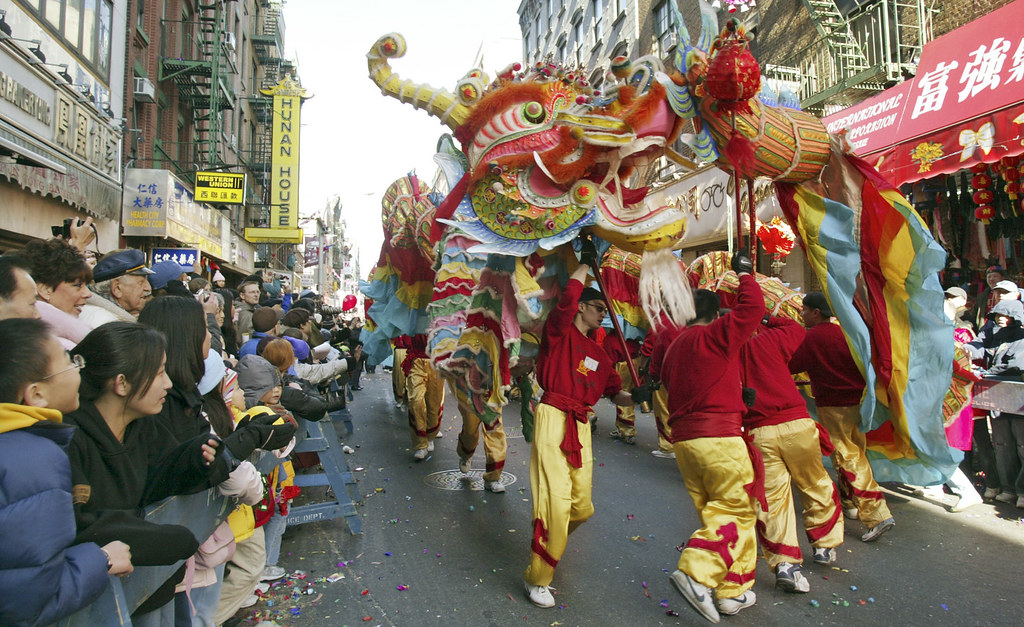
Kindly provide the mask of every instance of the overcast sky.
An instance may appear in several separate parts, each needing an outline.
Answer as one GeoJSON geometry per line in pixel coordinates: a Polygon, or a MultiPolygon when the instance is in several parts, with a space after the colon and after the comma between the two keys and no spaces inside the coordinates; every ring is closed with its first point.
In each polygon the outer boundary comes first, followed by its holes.
{"type": "Polygon", "coordinates": [[[432,159],[437,138],[448,130],[434,117],[382,94],[368,77],[365,54],[378,37],[389,32],[401,33],[409,44],[406,56],[391,63],[393,70],[405,78],[454,91],[455,84],[471,67],[479,49],[483,46],[483,68],[491,76],[510,63],[521,61],[522,49],[516,10],[521,0],[289,0],[284,9],[286,55],[298,61],[301,84],[313,97],[303,105],[300,162],[300,211],[303,216],[319,212],[335,194],[341,198],[349,235],[359,249],[361,275],[364,279],[378,256],[382,239],[380,199],[389,184],[411,170],[430,183],[435,170],[432,159]]]}

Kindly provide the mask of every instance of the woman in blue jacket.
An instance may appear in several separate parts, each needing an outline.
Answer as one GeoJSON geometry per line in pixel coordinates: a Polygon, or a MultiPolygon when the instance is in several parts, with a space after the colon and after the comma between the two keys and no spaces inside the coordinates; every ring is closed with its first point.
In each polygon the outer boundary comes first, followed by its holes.
{"type": "Polygon", "coordinates": [[[109,574],[120,575],[132,572],[129,547],[118,540],[101,547],[92,542],[71,546],[76,534],[69,461],[65,451],[76,429],[62,423],[62,413],[77,410],[80,362],[73,362],[44,322],[33,319],[11,319],[0,321],[0,434],[0,625],[50,624],[73,613],[94,601],[108,587],[109,574]]]}

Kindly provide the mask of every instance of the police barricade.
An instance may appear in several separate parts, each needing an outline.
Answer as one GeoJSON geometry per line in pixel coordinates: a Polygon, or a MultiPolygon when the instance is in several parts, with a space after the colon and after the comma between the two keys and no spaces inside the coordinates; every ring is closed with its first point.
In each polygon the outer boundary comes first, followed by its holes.
{"type": "MultiPolygon", "coordinates": [[[[57,623],[62,626],[81,627],[101,627],[131,625],[130,614],[182,566],[183,560],[171,565],[140,567],[124,577],[110,577],[111,585],[94,603],[57,623]]],[[[200,542],[208,538],[236,507],[236,500],[222,496],[215,487],[196,494],[170,497],[146,508],[146,519],[156,523],[181,525],[187,527],[200,542]]]]}
{"type": "Polygon", "coordinates": [[[974,408],[1003,413],[1018,414],[1024,414],[1024,383],[1019,376],[1014,378],[986,378],[974,384],[972,404],[974,408]]]}
{"type": "Polygon", "coordinates": [[[300,487],[327,486],[331,488],[325,501],[308,503],[290,508],[286,525],[291,526],[324,520],[331,520],[338,517],[344,517],[352,535],[361,534],[361,520],[356,510],[353,494],[356,482],[349,468],[336,433],[332,420],[310,421],[299,419],[298,440],[293,452],[316,452],[324,472],[309,472],[295,475],[294,484],[300,487]],[[328,495],[333,492],[333,497],[328,495]]]}

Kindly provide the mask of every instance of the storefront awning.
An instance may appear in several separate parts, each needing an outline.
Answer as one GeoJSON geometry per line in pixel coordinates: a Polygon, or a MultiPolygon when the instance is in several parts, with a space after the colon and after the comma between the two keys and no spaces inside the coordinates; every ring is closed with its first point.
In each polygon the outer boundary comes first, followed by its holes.
{"type": "Polygon", "coordinates": [[[1024,154],[1024,37],[1019,26],[1024,22],[1024,0],[1018,0],[924,45],[916,78],[883,92],[859,104],[826,117],[823,121],[832,133],[848,128],[848,138],[855,152],[875,165],[883,175],[897,185],[958,171],[979,162],[992,163],[1003,157],[1024,154]]]}

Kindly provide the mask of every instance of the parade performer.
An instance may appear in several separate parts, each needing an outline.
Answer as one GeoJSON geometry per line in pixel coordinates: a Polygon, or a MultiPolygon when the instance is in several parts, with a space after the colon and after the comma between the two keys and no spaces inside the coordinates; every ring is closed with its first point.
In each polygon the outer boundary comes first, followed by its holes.
{"type": "Polygon", "coordinates": [[[406,378],[406,393],[408,401],[408,413],[414,460],[424,461],[434,449],[433,440],[437,437],[443,411],[444,397],[444,381],[431,363],[426,351],[426,335],[418,334],[410,337],[409,347],[401,365],[406,378]]]}
{"type": "MultiPolygon", "coordinates": [[[[572,273],[556,309],[548,315],[537,365],[537,379],[545,393],[536,410],[530,466],[530,478],[533,497],[533,533],[530,564],[524,574],[525,591],[532,603],[543,608],[554,607],[555,601],[549,588],[556,567],[566,547],[568,535],[595,512],[591,498],[593,461],[589,416],[593,404],[605,395],[617,405],[632,404],[630,396],[622,391],[620,379],[603,349],[586,335],[599,327],[607,310],[600,292],[582,285],[592,265],[582,262],[572,273]]],[[[595,265],[593,257],[583,257],[595,265]]]]}
{"type": "Polygon", "coordinates": [[[761,327],[740,351],[744,386],[756,389],[755,399],[743,419],[744,428],[762,455],[765,473],[765,490],[768,510],[758,512],[757,532],[766,561],[776,576],[776,586],[790,592],[808,592],[811,586],[802,572],[803,556],[797,540],[796,515],[792,498],[791,483],[800,493],[807,536],[814,550],[814,561],[821,564],[832,564],[837,558],[835,547],[842,543],[844,528],[838,493],[821,460],[821,454],[831,454],[832,448],[827,433],[821,434],[817,425],[809,416],[804,399],[788,372],[788,360],[804,340],[807,331],[797,322],[786,318],[766,316],[761,327]]]}
{"type": "Polygon", "coordinates": [[[744,405],[740,379],[740,350],[765,315],[764,297],[752,273],[752,261],[738,253],[732,259],[732,268],[739,276],[740,286],[736,305],[726,317],[720,315],[718,295],[705,289],[694,293],[697,315],[669,346],[659,370],[664,384],[668,388],[671,434],[680,473],[701,519],[702,527],[692,534],[670,579],[687,601],[708,620],[718,623],[719,612],[732,615],[756,603],[753,587],[756,557],[754,497],[764,488],[756,484],[755,464],[761,466],[755,449],[749,450],[740,432],[744,405]],[[689,365],[700,364],[699,376],[689,365]]]}
{"type": "Polygon", "coordinates": [[[822,292],[810,292],[804,297],[801,315],[808,331],[804,341],[791,358],[788,369],[792,373],[808,372],[810,378],[811,390],[817,404],[818,419],[828,432],[834,446],[832,459],[838,475],[842,506],[848,517],[860,519],[869,530],[860,538],[865,542],[871,542],[894,527],[895,523],[879,486],[875,480],[866,455],[866,437],[858,428],[861,420],[860,406],[865,389],[865,381],[852,356],[841,327],[831,323],[832,309],[822,292]]]}
{"type": "Polygon", "coordinates": [[[505,463],[507,451],[506,437],[500,414],[490,423],[484,423],[473,407],[472,401],[466,392],[455,387],[455,393],[463,423],[456,449],[459,460],[460,471],[467,474],[471,472],[471,460],[479,442],[482,430],[485,456],[485,470],[482,476],[485,490],[496,493],[505,493],[505,487],[501,480],[501,476],[505,463]]]}

